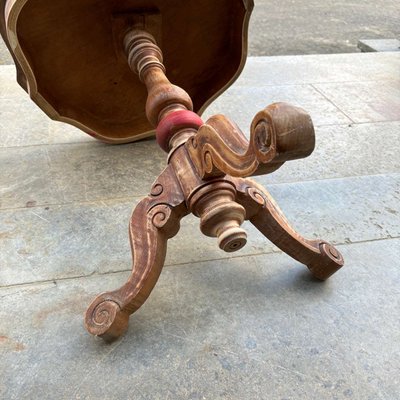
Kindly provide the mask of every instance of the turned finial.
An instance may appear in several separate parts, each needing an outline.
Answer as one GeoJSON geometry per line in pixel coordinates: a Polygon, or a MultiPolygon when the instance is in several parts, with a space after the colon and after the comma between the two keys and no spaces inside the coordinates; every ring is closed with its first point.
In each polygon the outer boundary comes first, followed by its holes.
{"type": "Polygon", "coordinates": [[[217,237],[219,247],[226,252],[234,252],[239,250],[244,247],[247,241],[247,233],[241,226],[245,219],[246,213],[245,208],[235,201],[236,195],[236,191],[233,185],[226,181],[220,181],[216,181],[204,186],[195,192],[189,199],[189,206],[194,215],[200,217],[200,228],[203,234],[210,237],[217,237]]]}

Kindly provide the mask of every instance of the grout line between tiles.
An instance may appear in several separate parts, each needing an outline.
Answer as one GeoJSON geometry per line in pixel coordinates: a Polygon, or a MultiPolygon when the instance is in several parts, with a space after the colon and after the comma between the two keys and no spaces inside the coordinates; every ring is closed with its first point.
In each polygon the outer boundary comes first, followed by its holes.
{"type": "MultiPolygon", "coordinates": [[[[0,286],[0,289],[9,289],[19,287],[28,287],[38,285],[43,285],[52,283],[57,286],[57,282],[61,282],[102,276],[122,273],[131,271],[131,268],[128,269],[124,269],[105,272],[101,272],[93,271],[92,273],[84,275],[80,275],[43,280],[20,283],[8,285],[0,286]]],[[[240,259],[252,257],[257,257],[272,254],[280,254],[285,252],[278,249],[273,249],[273,250],[251,254],[240,255],[236,256],[197,260],[171,264],[165,264],[164,267],[169,269],[175,267],[181,267],[185,265],[190,266],[194,264],[208,263],[220,261],[227,261],[236,259],[240,259]]],[[[334,243],[335,247],[348,246],[369,243],[396,240],[400,239],[400,235],[395,237],[391,237],[371,239],[356,241],[352,242],[334,243]]],[[[1,299],[4,296],[0,296],[1,299]]]]}
{"type": "MultiPolygon", "coordinates": [[[[97,199],[80,201],[73,201],[62,203],[47,203],[35,204],[35,206],[29,207],[8,207],[0,208],[0,213],[9,211],[26,210],[30,210],[39,208],[50,207],[61,207],[79,205],[91,204],[95,204],[107,202],[118,202],[133,201],[148,196],[148,193],[144,193],[142,194],[137,194],[129,196],[115,197],[97,199]]],[[[285,182],[273,183],[266,184],[267,187],[274,187],[284,185],[291,185],[307,183],[326,181],[343,180],[374,177],[385,176],[397,176],[400,172],[400,171],[395,171],[397,172],[392,172],[376,174],[360,175],[355,175],[339,177],[330,177],[326,178],[305,180],[297,181],[289,181],[285,182]]]]}
{"type": "Polygon", "coordinates": [[[340,112],[347,118],[351,121],[352,124],[355,124],[355,121],[345,112],[337,105],[322,91],[314,84],[311,84],[310,86],[321,95],[330,103],[340,112]]]}

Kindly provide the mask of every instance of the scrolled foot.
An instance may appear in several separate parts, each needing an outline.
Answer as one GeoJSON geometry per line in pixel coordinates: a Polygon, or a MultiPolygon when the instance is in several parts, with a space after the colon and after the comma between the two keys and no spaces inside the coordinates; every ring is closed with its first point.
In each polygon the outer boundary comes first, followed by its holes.
{"type": "Polygon", "coordinates": [[[334,246],[329,243],[324,241],[320,241],[318,246],[320,253],[315,259],[307,265],[307,266],[314,277],[320,280],[326,280],[341,268],[344,264],[344,260],[341,254],[334,246]]]}
{"type": "Polygon", "coordinates": [[[85,325],[88,332],[96,336],[98,336],[109,342],[116,340],[119,337],[124,334],[128,327],[129,317],[129,313],[122,311],[120,306],[116,301],[106,298],[105,295],[99,295],[92,303],[86,311],[85,321],[85,325]]]}

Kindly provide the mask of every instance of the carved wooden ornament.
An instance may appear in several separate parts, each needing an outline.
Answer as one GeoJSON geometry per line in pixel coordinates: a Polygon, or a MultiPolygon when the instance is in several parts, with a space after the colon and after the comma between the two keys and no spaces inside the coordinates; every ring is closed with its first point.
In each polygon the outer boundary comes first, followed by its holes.
{"type": "Polygon", "coordinates": [[[332,245],[322,240],[306,240],[291,227],[268,192],[254,181],[244,178],[252,175],[269,173],[277,169],[289,160],[308,156],[314,149],[315,140],[313,126],[310,116],[303,110],[285,103],[272,104],[257,114],[251,124],[250,142],[236,125],[223,115],[214,116],[204,124],[193,111],[190,97],[181,89],[171,84],[165,76],[165,69],[162,63],[162,54],[153,37],[144,31],[133,30],[126,35],[125,44],[131,68],[146,85],[149,95],[146,108],[148,119],[157,127],[157,140],[168,153],[168,166],[155,182],[148,197],[137,206],[131,218],[130,233],[133,257],[132,274],[124,286],[117,290],[99,295],[88,308],[85,320],[88,331],[109,341],[118,337],[127,329],[129,316],[141,306],[148,297],[156,282],[164,262],[167,240],[178,232],[180,219],[191,212],[200,218],[200,229],[207,236],[216,237],[220,248],[228,252],[237,251],[246,244],[247,233],[240,226],[247,219],[264,235],[285,252],[308,267],[311,273],[320,280],[325,280],[343,266],[343,258],[332,245]]]}
{"type": "Polygon", "coordinates": [[[309,156],[315,147],[315,134],[310,116],[303,109],[284,103],[271,104],[256,115],[251,125],[249,141],[232,120],[217,114],[204,123],[198,114],[236,78],[245,63],[247,26],[253,4],[251,0],[223,0],[216,2],[205,0],[169,2],[155,0],[149,8],[135,9],[136,1],[59,0],[51,2],[44,0],[0,0],[0,31],[15,59],[19,83],[51,118],[70,123],[101,140],[116,143],[132,141],[150,135],[156,129],[157,142],[168,154],[168,165],[154,183],[148,196],[137,205],[130,220],[129,231],[133,260],[131,276],[121,288],[98,295],[86,311],[85,323],[88,331],[109,341],[117,338],[127,330],[129,318],[147,299],[156,283],[164,264],[168,239],[178,233],[180,220],[190,212],[199,217],[201,233],[216,238],[220,249],[229,252],[237,251],[246,244],[247,234],[241,226],[246,219],[285,253],[307,266],[315,278],[325,280],[344,265],[343,258],[335,248],[324,240],[307,240],[292,228],[268,192],[247,176],[272,173],[287,161],[309,156]],[[167,69],[175,84],[171,83],[166,76],[167,69]],[[188,36],[178,34],[182,27],[188,36]],[[50,31],[54,40],[47,40],[50,31]],[[163,53],[158,45],[162,41],[163,53]]]}

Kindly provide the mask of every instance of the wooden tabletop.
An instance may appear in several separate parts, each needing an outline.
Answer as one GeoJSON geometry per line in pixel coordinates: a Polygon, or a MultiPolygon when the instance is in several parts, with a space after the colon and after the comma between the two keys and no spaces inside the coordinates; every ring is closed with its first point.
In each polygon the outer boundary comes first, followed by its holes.
{"type": "Polygon", "coordinates": [[[12,53],[17,66],[19,84],[27,91],[34,102],[52,119],[70,123],[100,140],[113,143],[131,142],[153,134],[153,130],[145,115],[146,88],[130,70],[123,53],[121,35],[130,23],[135,23],[143,15],[151,15],[147,28],[154,33],[162,49],[169,79],[187,91],[192,98],[195,112],[200,114],[210,102],[231,85],[243,68],[247,52],[247,34],[248,22],[253,6],[253,0],[221,0],[217,2],[209,0],[181,1],[115,1],[100,2],[96,0],[73,1],[65,0],[0,0],[0,32],[12,53]]]}

